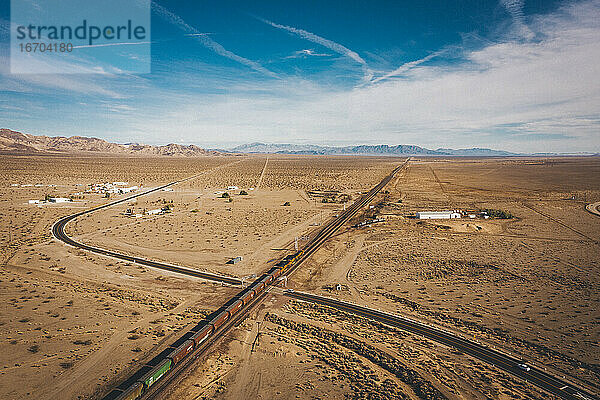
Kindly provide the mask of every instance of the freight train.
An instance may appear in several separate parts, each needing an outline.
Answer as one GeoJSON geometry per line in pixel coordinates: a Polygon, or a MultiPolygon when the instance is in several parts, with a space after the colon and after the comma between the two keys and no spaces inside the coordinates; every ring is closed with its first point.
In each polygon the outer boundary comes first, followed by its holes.
{"type": "Polygon", "coordinates": [[[199,323],[196,327],[186,334],[189,338],[169,352],[162,360],[157,363],[147,372],[125,389],[121,390],[116,389],[104,399],[127,400],[135,400],[141,398],[155,383],[159,381],[197,349],[201,347],[205,342],[229,320],[259,295],[280,276],[286,272],[303,254],[302,250],[285,257],[268,271],[250,285],[241,296],[219,312],[208,321],[199,323]]]}

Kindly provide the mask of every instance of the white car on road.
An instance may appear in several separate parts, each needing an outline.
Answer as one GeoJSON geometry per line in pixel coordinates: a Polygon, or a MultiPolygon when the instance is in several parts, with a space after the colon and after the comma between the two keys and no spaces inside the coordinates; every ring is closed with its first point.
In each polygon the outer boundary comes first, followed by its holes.
{"type": "Polygon", "coordinates": [[[518,366],[520,369],[525,371],[528,372],[531,370],[530,366],[526,365],[528,364],[522,363],[520,364],[518,364],[518,366]]]}

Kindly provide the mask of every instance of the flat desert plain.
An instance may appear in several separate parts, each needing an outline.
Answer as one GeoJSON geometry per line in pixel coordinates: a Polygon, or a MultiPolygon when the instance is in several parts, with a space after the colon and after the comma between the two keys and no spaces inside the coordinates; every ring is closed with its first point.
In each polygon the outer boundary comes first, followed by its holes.
{"type": "MultiPolygon", "coordinates": [[[[118,181],[148,189],[186,177],[195,177],[164,190],[84,216],[67,224],[67,232],[78,241],[137,256],[245,279],[261,273],[319,229],[321,225],[377,183],[405,159],[381,157],[235,156],[191,158],[141,158],[51,155],[19,156],[1,155],[0,221],[1,239],[0,392],[3,398],[99,398],[237,292],[239,288],[143,267],[72,248],[52,238],[50,228],[59,217],[124,197],[84,193],[89,184],[118,181]],[[73,203],[29,204],[27,200],[44,198],[46,194],[59,197],[75,196],[73,203]],[[169,213],[148,215],[144,212],[168,207],[169,213]],[[235,256],[243,259],[236,264],[226,263],[235,256]]],[[[424,321],[518,356],[595,393],[600,393],[600,217],[585,211],[586,204],[600,201],[600,158],[588,157],[533,158],[413,158],[367,208],[346,225],[291,276],[286,287],[346,300],[424,321]],[[476,217],[453,220],[415,220],[416,211],[467,210],[476,217]],[[513,217],[484,219],[478,212],[484,209],[502,210],[513,217]],[[358,228],[351,225],[376,218],[385,220],[358,228]]],[[[313,399],[336,398],[369,399],[544,399],[553,397],[528,383],[445,346],[399,330],[322,306],[296,301],[284,296],[283,288],[273,288],[269,297],[162,397],[170,399],[313,399]]]]}

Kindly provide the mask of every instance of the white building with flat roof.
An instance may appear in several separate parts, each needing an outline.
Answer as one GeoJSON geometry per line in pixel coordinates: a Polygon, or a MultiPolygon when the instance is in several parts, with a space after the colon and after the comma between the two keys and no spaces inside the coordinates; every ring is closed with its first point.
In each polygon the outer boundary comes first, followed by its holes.
{"type": "Polygon", "coordinates": [[[454,219],[461,218],[461,214],[459,212],[451,211],[424,211],[415,213],[418,219],[454,219]]]}

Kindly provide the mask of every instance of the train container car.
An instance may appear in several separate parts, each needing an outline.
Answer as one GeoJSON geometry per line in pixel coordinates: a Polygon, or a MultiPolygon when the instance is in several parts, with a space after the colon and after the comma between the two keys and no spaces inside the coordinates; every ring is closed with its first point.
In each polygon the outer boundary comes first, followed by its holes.
{"type": "Polygon", "coordinates": [[[269,273],[269,275],[273,276],[274,279],[280,276],[282,271],[281,269],[275,269],[275,270],[269,273]]]}
{"type": "Polygon", "coordinates": [[[136,382],[126,390],[114,399],[117,400],[135,400],[141,397],[142,394],[144,389],[144,385],[140,382],[136,382]]]}
{"type": "Polygon", "coordinates": [[[203,320],[202,320],[192,328],[191,327],[190,331],[195,332],[197,332],[203,328],[207,325],[207,322],[203,320]]]}
{"type": "Polygon", "coordinates": [[[295,253],[291,259],[290,260],[290,264],[294,263],[299,260],[303,253],[303,251],[298,251],[300,252],[295,253]]]}
{"type": "Polygon", "coordinates": [[[254,290],[250,290],[245,293],[241,298],[242,301],[244,305],[246,305],[254,298],[255,292],[255,288],[254,290]]]}
{"type": "Polygon", "coordinates": [[[178,364],[180,361],[193,351],[195,344],[193,340],[187,340],[181,345],[172,351],[168,356],[172,361],[174,365],[178,364]]]}
{"type": "Polygon", "coordinates": [[[256,287],[255,290],[256,295],[260,294],[264,289],[265,285],[265,283],[261,281],[259,282],[258,282],[256,287]]]}
{"type": "Polygon", "coordinates": [[[229,313],[227,311],[223,311],[210,321],[210,324],[212,324],[214,328],[214,330],[216,330],[222,326],[229,317],[229,313]]]}
{"type": "Polygon", "coordinates": [[[194,341],[196,347],[200,346],[211,334],[212,333],[214,328],[210,323],[203,328],[194,334],[190,339],[194,341]]]}
{"type": "Polygon", "coordinates": [[[144,388],[147,389],[155,383],[160,379],[171,369],[172,363],[171,359],[167,358],[142,377],[140,380],[144,385],[144,388]]]}
{"type": "Polygon", "coordinates": [[[262,289],[262,291],[266,290],[266,288],[268,284],[268,277],[265,277],[261,279],[260,284],[261,285],[262,285],[261,291],[262,289]]]}
{"type": "Polygon", "coordinates": [[[271,267],[266,273],[266,274],[270,274],[274,272],[274,271],[278,271],[280,269],[275,266],[271,267]]]}
{"type": "Polygon", "coordinates": [[[229,306],[226,310],[229,314],[229,316],[230,318],[240,310],[243,306],[243,302],[240,300],[236,300],[234,303],[229,306]]]}

